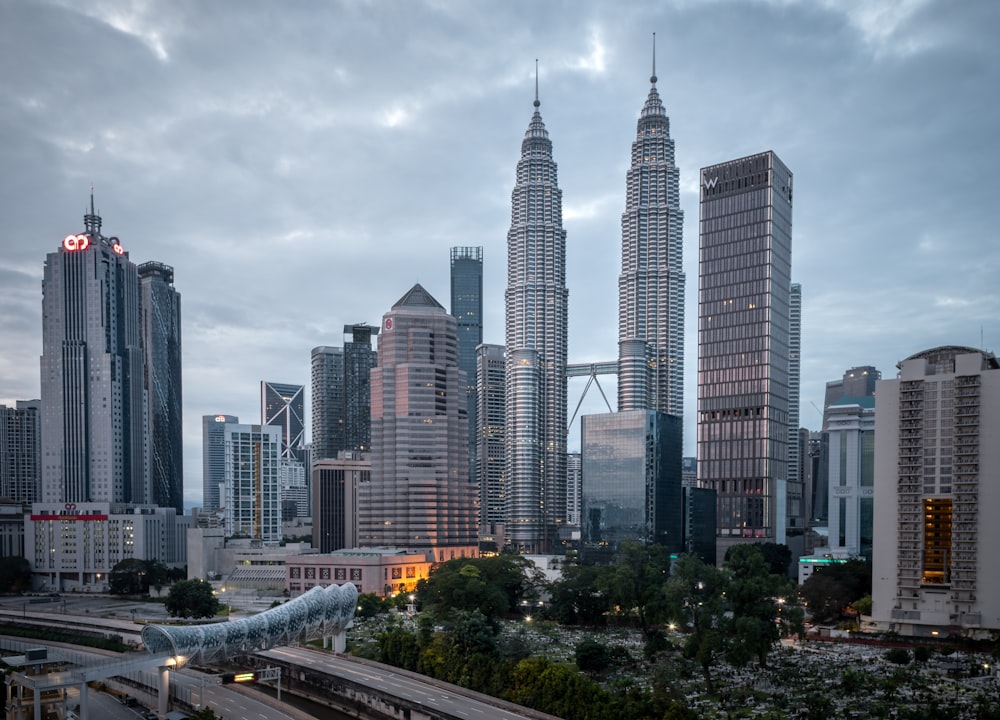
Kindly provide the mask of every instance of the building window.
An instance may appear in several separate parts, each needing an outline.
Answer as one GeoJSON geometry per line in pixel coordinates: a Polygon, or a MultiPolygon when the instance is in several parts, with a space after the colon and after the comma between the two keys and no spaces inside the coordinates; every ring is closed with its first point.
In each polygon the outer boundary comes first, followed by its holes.
{"type": "Polygon", "coordinates": [[[948,498],[924,498],[924,539],[922,584],[950,584],[951,539],[952,523],[952,500],[948,498]]]}
{"type": "Polygon", "coordinates": [[[350,579],[353,581],[362,581],[362,568],[350,568],[350,579]]]}
{"type": "Polygon", "coordinates": [[[335,580],[339,580],[341,581],[346,580],[346,568],[339,567],[334,569],[334,574],[335,580]]]}

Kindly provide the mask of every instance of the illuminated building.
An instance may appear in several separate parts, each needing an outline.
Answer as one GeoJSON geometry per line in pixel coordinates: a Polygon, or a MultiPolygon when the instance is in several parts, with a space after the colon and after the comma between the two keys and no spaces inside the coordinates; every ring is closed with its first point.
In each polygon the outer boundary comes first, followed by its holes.
{"type": "Polygon", "coordinates": [[[173,268],[158,262],[146,262],[138,266],[142,301],[142,333],[145,361],[150,469],[148,502],[163,507],[174,507],[179,516],[184,514],[183,495],[183,449],[181,347],[181,306],[180,295],[173,286],[174,276],[173,268]]]}
{"type": "Polygon", "coordinates": [[[467,413],[469,420],[469,438],[470,472],[474,471],[476,459],[477,439],[476,352],[483,339],[482,317],[483,313],[483,247],[451,247],[450,255],[451,313],[457,322],[459,367],[466,373],[467,413]]]}
{"type": "Polygon", "coordinates": [[[186,529],[193,524],[193,516],[178,517],[174,508],[100,502],[57,503],[42,502],[33,504],[25,526],[24,557],[32,564],[35,590],[75,592],[107,592],[109,572],[121,561],[134,558],[155,560],[171,567],[183,567],[186,563],[186,529]]]}
{"type": "Polygon", "coordinates": [[[22,401],[18,400],[13,408],[0,405],[0,498],[17,503],[29,504],[39,499],[40,485],[40,400],[22,401]]]}
{"type": "Polygon", "coordinates": [[[683,550],[684,513],[681,470],[682,466],[682,422],[679,418],[652,410],[635,410],[582,416],[582,501],[581,536],[585,547],[600,547],[614,551],[624,539],[658,544],[677,554],[683,550]]]}
{"type": "Polygon", "coordinates": [[[378,363],[371,373],[371,402],[372,442],[370,483],[362,483],[359,502],[359,545],[366,547],[384,546],[435,551],[441,560],[477,554],[477,505],[476,486],[469,478],[466,378],[458,366],[456,321],[420,284],[415,285],[384,314],[378,341],[378,363]]]}
{"type": "Polygon", "coordinates": [[[239,417],[218,413],[217,415],[203,415],[202,420],[203,489],[203,510],[205,514],[213,513],[221,507],[221,488],[225,480],[226,467],[225,460],[226,424],[239,424],[239,417]]]}
{"type": "Polygon", "coordinates": [[[675,146],[670,134],[670,122],[656,88],[655,50],[651,87],[638,121],[636,137],[631,150],[631,165],[627,173],[626,207],[622,215],[622,263],[619,278],[619,364],[618,407],[620,411],[652,409],[678,416],[683,416],[685,277],[683,270],[683,214],[679,205],[679,170],[675,163],[675,146]]]}
{"type": "Polygon", "coordinates": [[[311,358],[311,380],[312,456],[316,459],[337,457],[340,450],[363,451],[370,445],[370,371],[375,366],[377,357],[370,339],[379,332],[379,328],[364,324],[344,325],[345,342],[342,347],[321,346],[313,348],[311,358]]]}
{"type": "Polygon", "coordinates": [[[224,475],[220,500],[224,509],[226,535],[278,542],[282,540],[280,478],[281,451],[283,440],[281,427],[272,425],[253,425],[225,423],[223,431],[224,475]]]}
{"type": "Polygon", "coordinates": [[[1000,481],[1000,444],[995,441],[1000,423],[1000,364],[993,354],[970,347],[935,347],[911,356],[899,363],[897,377],[876,383],[874,486],[873,619],[882,627],[906,636],[942,637],[957,634],[986,638],[1000,629],[1000,574],[996,570],[995,552],[1000,543],[1000,481]]]}
{"type": "Polygon", "coordinates": [[[508,281],[505,292],[506,404],[506,541],[515,551],[526,553],[547,553],[558,549],[566,514],[567,342],[566,233],[562,226],[562,199],[550,140],[540,114],[536,78],[535,109],[522,143],[511,200],[511,223],[507,238],[508,281]]]}
{"type": "Polygon", "coordinates": [[[41,500],[48,502],[148,502],[150,493],[145,376],[141,318],[142,308],[139,272],[117,239],[101,234],[102,218],[95,213],[92,195],[90,212],[84,216],[85,232],[65,237],[57,251],[47,254],[42,285],[43,332],[41,364],[41,500]]]}
{"type": "Polygon", "coordinates": [[[697,445],[698,486],[716,490],[719,555],[738,541],[785,543],[787,460],[789,433],[789,346],[791,281],[792,174],[772,151],[702,168],[700,211],[697,445]]]}
{"type": "Polygon", "coordinates": [[[291,598],[314,587],[349,583],[355,586],[361,594],[373,593],[383,598],[400,593],[415,592],[418,581],[429,578],[432,561],[424,552],[394,548],[344,548],[329,553],[293,556],[286,559],[287,587],[291,598]]]}

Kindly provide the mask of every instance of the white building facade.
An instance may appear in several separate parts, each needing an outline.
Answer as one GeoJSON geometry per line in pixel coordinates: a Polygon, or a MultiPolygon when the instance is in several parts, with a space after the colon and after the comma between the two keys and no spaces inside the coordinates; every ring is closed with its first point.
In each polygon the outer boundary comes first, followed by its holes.
{"type": "Polygon", "coordinates": [[[968,347],[939,347],[913,355],[899,364],[899,377],[877,383],[877,419],[875,433],[875,502],[873,582],[873,619],[880,625],[906,636],[986,635],[1000,628],[1000,572],[996,571],[995,551],[1000,544],[1000,525],[995,520],[1000,510],[1000,444],[995,440],[1000,421],[1000,365],[992,354],[968,347]]]}

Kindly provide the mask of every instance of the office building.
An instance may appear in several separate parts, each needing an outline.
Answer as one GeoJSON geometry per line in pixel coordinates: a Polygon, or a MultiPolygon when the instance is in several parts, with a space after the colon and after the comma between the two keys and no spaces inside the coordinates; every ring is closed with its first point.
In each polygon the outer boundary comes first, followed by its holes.
{"type": "Polygon", "coordinates": [[[220,498],[224,511],[224,526],[227,537],[239,536],[269,542],[280,542],[282,538],[281,515],[280,470],[283,443],[282,428],[276,425],[253,425],[224,423],[224,475],[220,498]]]}
{"type": "Polygon", "coordinates": [[[827,476],[831,479],[828,504],[830,510],[828,528],[828,545],[835,556],[872,558],[873,531],[875,399],[871,395],[856,398],[842,397],[829,406],[828,453],[829,463],[827,476]]]}
{"type": "Polygon", "coordinates": [[[971,347],[937,347],[913,355],[900,362],[898,377],[876,383],[874,486],[873,619],[881,626],[905,636],[942,637],[957,635],[988,637],[1000,630],[1000,574],[996,570],[995,550],[1000,544],[1000,482],[1000,445],[995,440],[1000,421],[1000,365],[994,355],[971,347]]]}
{"type": "Polygon", "coordinates": [[[370,444],[370,372],[376,363],[376,353],[370,341],[378,333],[379,328],[364,324],[344,325],[345,340],[342,347],[321,346],[313,348],[311,358],[312,457],[317,458],[335,458],[343,450],[364,451],[370,444]]]}
{"type": "Polygon", "coordinates": [[[582,486],[581,538],[585,547],[607,548],[613,551],[625,539],[658,544],[675,553],[683,551],[684,514],[681,478],[682,460],[682,420],[650,409],[582,416],[581,424],[582,439],[581,464],[582,486]]]}
{"type": "Polygon", "coordinates": [[[12,408],[0,404],[0,498],[16,503],[31,504],[39,499],[41,462],[40,449],[40,400],[19,401],[12,408]]]}
{"type": "Polygon", "coordinates": [[[42,502],[31,505],[30,515],[25,519],[24,556],[32,565],[34,589],[38,591],[73,592],[107,592],[109,572],[121,561],[131,559],[154,560],[171,567],[184,567],[187,557],[186,532],[193,523],[193,516],[178,516],[174,509],[141,504],[127,504],[100,502],[56,503],[42,502]]]}
{"type": "Polygon", "coordinates": [[[566,488],[567,502],[566,519],[567,525],[571,528],[579,529],[581,525],[582,513],[582,452],[567,452],[567,481],[566,488]]]}
{"type": "Polygon", "coordinates": [[[283,459],[301,461],[303,456],[304,436],[304,386],[264,381],[261,381],[261,424],[275,426],[281,428],[281,455],[283,459]]]}
{"type": "Polygon", "coordinates": [[[225,449],[227,424],[239,424],[239,417],[230,415],[219,414],[202,416],[203,496],[202,512],[207,515],[215,512],[222,506],[221,495],[226,473],[226,458],[225,449]]]}
{"type": "Polygon", "coordinates": [[[477,392],[476,435],[477,449],[475,453],[474,476],[479,486],[479,520],[481,536],[502,534],[506,512],[506,446],[505,439],[506,369],[503,345],[483,344],[477,348],[476,386],[477,392]]]}
{"type": "Polygon", "coordinates": [[[701,169],[699,283],[697,465],[699,486],[717,490],[718,554],[737,542],[785,542],[786,500],[789,429],[789,345],[791,281],[792,174],[774,153],[770,151],[701,169]]]}
{"type": "Polygon", "coordinates": [[[477,437],[476,350],[483,340],[483,247],[451,247],[450,252],[451,312],[457,323],[459,366],[466,374],[467,412],[469,420],[469,437],[470,471],[474,473],[477,445],[477,437]]]}
{"type": "Polygon", "coordinates": [[[679,170],[675,163],[674,141],[670,136],[670,122],[656,88],[655,49],[651,87],[637,124],[637,134],[631,150],[631,165],[627,173],[626,207],[622,215],[622,261],[619,279],[619,363],[618,410],[653,409],[680,417],[683,412],[684,337],[683,213],[679,204],[679,170]]]}
{"type": "Polygon", "coordinates": [[[364,547],[387,546],[435,551],[440,559],[449,559],[451,554],[471,556],[477,555],[477,488],[469,479],[466,379],[458,364],[456,321],[424,288],[417,283],[383,316],[381,333],[378,337],[378,364],[371,372],[372,424],[371,481],[362,487],[359,505],[359,544],[364,547]]]}
{"type": "Polygon", "coordinates": [[[823,420],[822,430],[826,431],[828,427],[828,408],[843,397],[874,397],[876,385],[881,378],[881,372],[872,366],[858,366],[845,371],[841,379],[827,382],[825,392],[823,420]]]}
{"type": "Polygon", "coordinates": [[[788,355],[789,360],[788,377],[788,418],[786,527],[798,531],[808,526],[808,513],[800,462],[800,443],[799,439],[801,356],[801,316],[802,302],[801,285],[793,282],[790,286],[789,309],[788,355]]]}
{"type": "Polygon", "coordinates": [[[142,301],[142,334],[145,363],[150,470],[149,483],[150,491],[149,502],[160,507],[174,507],[178,515],[184,515],[183,490],[183,455],[181,341],[181,306],[180,295],[173,286],[174,272],[173,267],[157,262],[147,262],[138,266],[142,301]]]}
{"type": "Polygon", "coordinates": [[[553,552],[559,547],[566,514],[567,340],[566,233],[562,226],[562,197],[550,140],[540,114],[536,77],[534,112],[523,140],[512,197],[511,225],[507,237],[508,282],[505,291],[506,404],[507,486],[506,520],[507,542],[515,551],[528,553],[553,552]]]}
{"type": "Polygon", "coordinates": [[[41,501],[55,503],[111,502],[146,503],[150,498],[145,376],[141,321],[141,290],[138,269],[116,237],[106,237],[101,233],[102,220],[94,209],[92,195],[90,211],[84,217],[84,232],[67,236],[55,252],[47,254],[42,284],[43,328],[41,367],[41,426],[42,474],[41,501]]]}
{"type": "Polygon", "coordinates": [[[311,500],[306,465],[302,462],[291,460],[281,460],[279,468],[279,479],[281,499],[281,514],[283,522],[290,522],[300,518],[307,518],[311,516],[310,505],[311,500]]]}
{"type": "Polygon", "coordinates": [[[357,525],[359,488],[364,484],[370,483],[371,465],[367,455],[352,451],[342,451],[337,458],[323,458],[315,460],[312,469],[313,545],[321,553],[328,553],[345,548],[356,548],[359,542],[357,525]]]}

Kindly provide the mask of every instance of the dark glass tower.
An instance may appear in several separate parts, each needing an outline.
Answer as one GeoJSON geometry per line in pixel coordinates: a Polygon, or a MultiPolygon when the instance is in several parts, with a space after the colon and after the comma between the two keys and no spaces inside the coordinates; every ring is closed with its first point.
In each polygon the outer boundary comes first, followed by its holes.
{"type": "Polygon", "coordinates": [[[508,274],[505,301],[507,384],[505,421],[507,449],[507,541],[515,550],[525,552],[548,552],[556,550],[566,514],[567,343],[568,293],[565,279],[566,233],[562,226],[561,196],[551,142],[540,114],[536,79],[535,109],[523,140],[512,197],[511,223],[507,238],[508,274]]]}
{"type": "Polygon", "coordinates": [[[84,232],[65,237],[58,250],[47,255],[43,278],[43,344],[41,360],[42,468],[42,502],[147,502],[148,484],[144,357],[141,335],[141,292],[138,270],[116,237],[105,237],[101,232],[102,218],[95,213],[92,195],[90,210],[84,217],[84,232]]]}
{"type": "Polygon", "coordinates": [[[622,215],[622,262],[619,280],[619,365],[618,410],[652,409],[683,417],[685,278],[683,270],[683,214],[679,205],[679,170],[675,163],[674,141],[670,136],[670,122],[657,91],[654,54],[651,88],[637,124],[637,133],[631,149],[631,166],[627,174],[626,208],[622,215]]]}
{"type": "Polygon", "coordinates": [[[40,400],[22,401],[18,400],[13,408],[0,405],[0,496],[19,503],[30,504],[39,500],[41,455],[40,450],[40,400]]]}
{"type": "Polygon", "coordinates": [[[303,461],[304,429],[304,386],[261,381],[261,412],[262,424],[267,425],[282,427],[282,444],[280,456],[284,460],[303,461]]]}
{"type": "Polygon", "coordinates": [[[344,325],[345,341],[343,347],[320,346],[313,349],[311,358],[312,420],[312,455],[314,459],[337,457],[341,450],[364,451],[370,446],[370,371],[376,365],[377,355],[371,344],[372,337],[378,333],[379,328],[364,324],[344,325]]]}
{"type": "Polygon", "coordinates": [[[476,395],[476,349],[483,341],[482,317],[483,313],[483,247],[452,247],[450,252],[451,286],[451,313],[457,322],[459,366],[466,374],[467,381],[466,392],[469,423],[469,450],[471,467],[475,465],[477,416],[476,395]]]}
{"type": "Polygon", "coordinates": [[[789,385],[790,282],[792,210],[792,174],[776,155],[770,151],[702,169],[700,206],[697,458],[698,485],[717,490],[719,553],[739,541],[785,542],[789,385]]]}
{"type": "Polygon", "coordinates": [[[150,464],[150,494],[149,501],[161,507],[174,507],[179,515],[184,515],[183,494],[183,438],[182,415],[181,342],[181,306],[180,295],[173,286],[174,273],[172,267],[156,262],[147,262],[138,266],[142,295],[142,331],[145,356],[150,464]]]}

